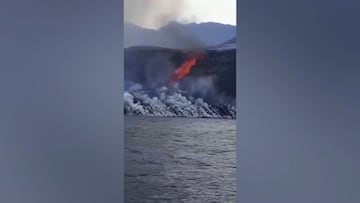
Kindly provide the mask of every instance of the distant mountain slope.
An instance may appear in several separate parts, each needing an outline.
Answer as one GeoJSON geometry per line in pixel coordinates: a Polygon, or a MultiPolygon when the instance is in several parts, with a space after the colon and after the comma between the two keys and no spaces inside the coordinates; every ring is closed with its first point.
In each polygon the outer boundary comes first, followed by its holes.
{"type": "Polygon", "coordinates": [[[201,39],[207,46],[212,46],[217,45],[224,42],[224,41],[232,38],[237,35],[236,34],[236,28],[235,26],[227,25],[216,23],[208,22],[210,23],[194,24],[194,23],[186,25],[185,27],[188,31],[189,32],[193,33],[196,37],[201,39]]]}
{"type": "Polygon", "coordinates": [[[236,34],[236,27],[231,25],[226,25],[218,23],[212,23],[214,22],[195,24],[197,23],[186,24],[182,24],[175,22],[171,22],[157,30],[145,29],[130,23],[125,23],[125,39],[124,37],[125,47],[138,46],[157,46],[169,48],[188,48],[192,46],[197,46],[201,45],[206,47],[218,45],[229,39],[233,38],[236,34]]]}
{"type": "Polygon", "coordinates": [[[236,49],[236,37],[233,38],[222,43],[216,46],[208,47],[208,49],[224,50],[229,49],[236,49]]]}
{"type": "Polygon", "coordinates": [[[236,44],[236,37],[233,38],[223,43],[224,44],[236,44]]]}

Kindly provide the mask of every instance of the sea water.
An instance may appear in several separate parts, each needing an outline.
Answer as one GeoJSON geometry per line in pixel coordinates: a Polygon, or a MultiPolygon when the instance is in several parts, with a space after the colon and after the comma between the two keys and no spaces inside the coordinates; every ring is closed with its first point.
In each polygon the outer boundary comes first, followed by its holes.
{"type": "Polygon", "coordinates": [[[234,119],[185,118],[172,117],[125,116],[125,202],[236,202],[236,123],[234,119]]]}

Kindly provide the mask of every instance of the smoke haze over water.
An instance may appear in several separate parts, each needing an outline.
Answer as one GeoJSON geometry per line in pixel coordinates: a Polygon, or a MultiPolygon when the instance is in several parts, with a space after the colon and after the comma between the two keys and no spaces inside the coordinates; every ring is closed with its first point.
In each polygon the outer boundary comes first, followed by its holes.
{"type": "Polygon", "coordinates": [[[124,104],[125,114],[134,115],[161,116],[184,117],[192,117],[215,118],[236,118],[236,111],[235,106],[229,105],[212,105],[208,103],[202,98],[197,98],[185,93],[179,89],[174,90],[170,90],[166,87],[159,87],[152,93],[143,88],[142,84],[134,83],[130,81],[125,81],[124,104]]]}

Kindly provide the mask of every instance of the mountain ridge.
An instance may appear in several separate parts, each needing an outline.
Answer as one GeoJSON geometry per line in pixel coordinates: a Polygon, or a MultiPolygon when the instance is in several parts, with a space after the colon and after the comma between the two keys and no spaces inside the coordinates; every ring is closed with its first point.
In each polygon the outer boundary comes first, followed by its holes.
{"type": "Polygon", "coordinates": [[[218,23],[214,22],[194,23],[184,24],[172,21],[167,24],[163,26],[156,30],[155,29],[143,28],[135,24],[128,22],[124,23],[124,40],[125,48],[133,46],[157,46],[167,48],[178,48],[183,49],[195,47],[209,47],[216,46],[236,37],[236,26],[218,23]]]}

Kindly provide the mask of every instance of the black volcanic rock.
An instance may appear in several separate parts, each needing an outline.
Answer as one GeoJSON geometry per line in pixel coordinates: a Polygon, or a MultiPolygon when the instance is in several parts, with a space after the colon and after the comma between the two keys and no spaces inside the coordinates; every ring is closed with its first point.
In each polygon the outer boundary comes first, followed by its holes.
{"type": "MultiPolygon", "coordinates": [[[[208,102],[216,104],[224,97],[225,98],[234,100],[236,96],[236,49],[226,49],[224,50],[205,50],[205,57],[192,68],[189,75],[184,78],[179,84],[181,89],[185,91],[192,92],[193,96],[203,98],[208,102]]],[[[150,89],[154,87],[158,87],[166,85],[166,83],[171,73],[187,58],[189,53],[185,50],[154,47],[133,47],[125,49],[125,79],[133,82],[142,84],[146,88],[150,89]]]]}

